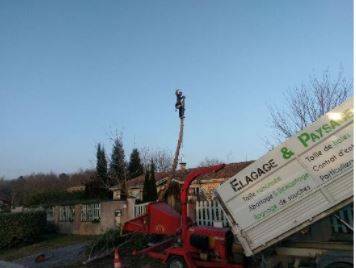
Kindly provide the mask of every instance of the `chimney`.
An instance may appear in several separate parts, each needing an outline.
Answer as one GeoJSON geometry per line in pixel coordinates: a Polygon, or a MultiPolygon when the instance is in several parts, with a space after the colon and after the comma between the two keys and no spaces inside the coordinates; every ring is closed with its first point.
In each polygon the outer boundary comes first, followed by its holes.
{"type": "Polygon", "coordinates": [[[186,164],[187,166],[186,162],[180,162],[179,165],[179,170],[185,170],[186,168],[186,164]]]}

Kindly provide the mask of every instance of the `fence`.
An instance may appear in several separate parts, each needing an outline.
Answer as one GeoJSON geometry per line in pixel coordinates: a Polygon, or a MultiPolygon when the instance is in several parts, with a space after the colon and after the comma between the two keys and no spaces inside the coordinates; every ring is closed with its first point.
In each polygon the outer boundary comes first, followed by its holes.
{"type": "Polygon", "coordinates": [[[147,212],[147,205],[151,202],[145,202],[147,203],[138,204],[134,206],[134,216],[135,218],[144,214],[147,212]]]}
{"type": "MultiPolygon", "coordinates": [[[[196,201],[196,221],[197,225],[206,226],[213,226],[215,222],[222,222],[222,226],[226,227],[229,225],[224,212],[217,201],[196,201]]],[[[353,205],[351,204],[338,211],[336,214],[338,217],[346,222],[351,226],[353,226],[353,205]]],[[[353,232],[348,228],[334,216],[330,216],[331,221],[332,229],[334,233],[348,233],[353,232]]]]}
{"type": "Polygon", "coordinates": [[[217,201],[197,201],[196,204],[196,221],[197,225],[206,226],[214,226],[214,224],[218,224],[221,223],[223,227],[227,227],[229,225],[224,212],[221,207],[217,201]]]}

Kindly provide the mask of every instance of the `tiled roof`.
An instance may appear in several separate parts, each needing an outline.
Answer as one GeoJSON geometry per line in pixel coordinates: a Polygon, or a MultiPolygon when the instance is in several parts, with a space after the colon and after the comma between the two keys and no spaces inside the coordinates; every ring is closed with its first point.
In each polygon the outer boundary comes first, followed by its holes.
{"type": "MultiPolygon", "coordinates": [[[[243,162],[226,164],[224,168],[219,171],[215,173],[208,174],[204,176],[200,177],[200,179],[221,179],[221,178],[225,179],[230,178],[253,162],[254,161],[246,161],[248,162],[243,162]]],[[[193,168],[189,169],[181,170],[176,171],[176,174],[175,179],[180,181],[184,181],[189,172],[190,172],[199,168],[193,168]]],[[[144,181],[144,175],[141,175],[128,181],[128,186],[131,187],[142,185],[144,181]]],[[[168,172],[157,172],[155,175],[156,182],[160,181],[160,180],[168,177],[170,173],[168,172]]]]}

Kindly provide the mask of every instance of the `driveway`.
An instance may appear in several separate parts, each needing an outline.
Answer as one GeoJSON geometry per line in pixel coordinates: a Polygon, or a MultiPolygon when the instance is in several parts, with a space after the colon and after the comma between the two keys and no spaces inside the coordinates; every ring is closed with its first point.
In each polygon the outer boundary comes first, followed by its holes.
{"type": "Polygon", "coordinates": [[[63,247],[62,247],[47,251],[43,251],[42,253],[45,256],[44,261],[36,263],[35,260],[39,254],[29,256],[19,259],[18,259],[13,262],[27,268],[37,268],[58,267],[62,267],[74,264],[81,260],[85,258],[84,255],[86,243],[77,244],[63,247]]]}
{"type": "Polygon", "coordinates": [[[24,266],[17,264],[9,262],[3,261],[0,260],[0,268],[24,268],[24,266]]]}

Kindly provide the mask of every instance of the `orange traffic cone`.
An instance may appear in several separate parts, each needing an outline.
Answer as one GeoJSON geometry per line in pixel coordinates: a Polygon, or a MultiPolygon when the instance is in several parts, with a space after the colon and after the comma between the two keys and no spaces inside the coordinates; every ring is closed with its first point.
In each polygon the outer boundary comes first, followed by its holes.
{"type": "Polygon", "coordinates": [[[115,248],[114,253],[114,268],[121,268],[123,267],[121,261],[121,259],[119,253],[119,249],[117,248],[115,248]]]}

